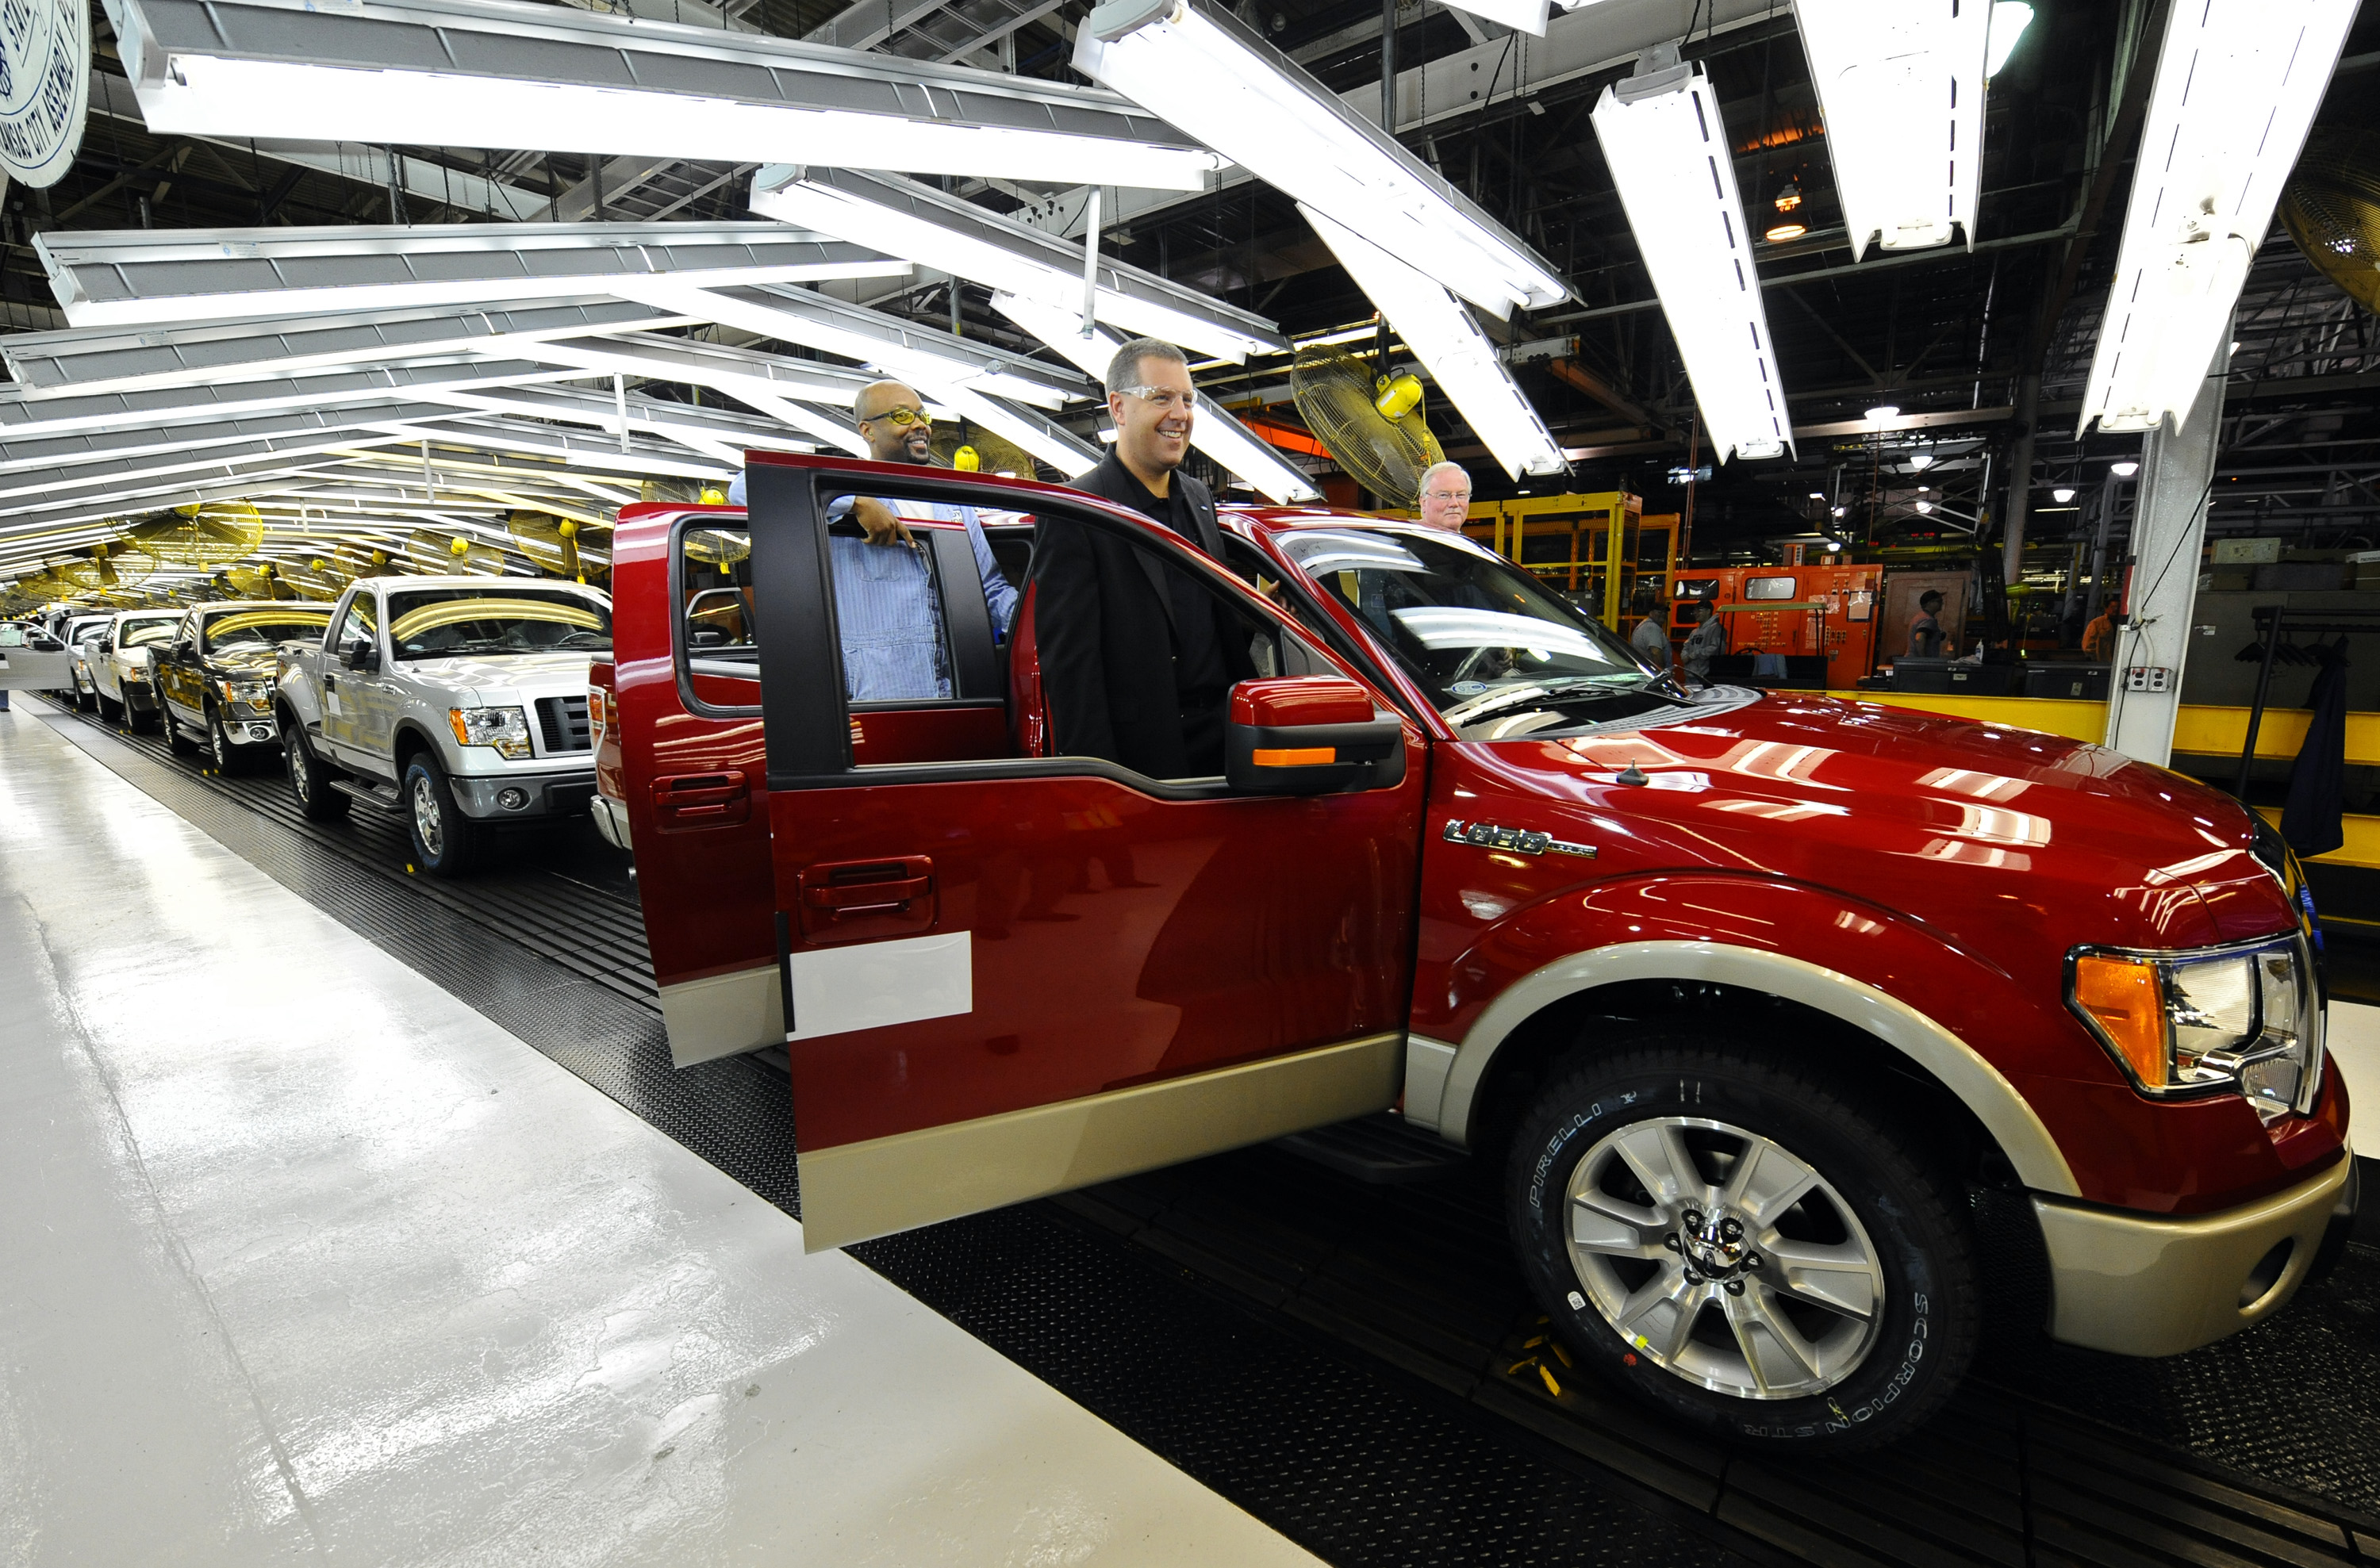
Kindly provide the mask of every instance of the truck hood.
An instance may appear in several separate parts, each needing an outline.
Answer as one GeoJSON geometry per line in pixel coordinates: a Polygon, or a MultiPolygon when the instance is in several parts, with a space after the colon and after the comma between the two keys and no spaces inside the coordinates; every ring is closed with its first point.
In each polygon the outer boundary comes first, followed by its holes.
{"type": "Polygon", "coordinates": [[[2254,855],[2255,822],[2229,796],[2099,746],[2039,733],[1826,698],[1767,694],[1742,706],[1657,727],[1561,739],[1466,743],[1465,749],[1519,792],[1571,802],[1570,823],[1524,825],[1600,846],[1602,875],[1636,862],[1773,875],[1830,887],[1925,924],[1965,947],[2059,952],[2082,942],[2163,948],[2200,946],[2287,932],[2294,923],[2279,881],[2254,855]]]}
{"type": "Polygon", "coordinates": [[[205,654],[200,666],[207,674],[220,678],[237,680],[271,679],[276,674],[278,652],[272,646],[253,647],[243,646],[231,650],[205,654]]]}
{"type": "Polygon", "coordinates": [[[582,694],[587,687],[591,657],[589,651],[501,655],[472,655],[398,661],[395,668],[416,681],[460,693],[476,693],[478,701],[490,704],[510,693],[528,700],[557,694],[582,694]]]}

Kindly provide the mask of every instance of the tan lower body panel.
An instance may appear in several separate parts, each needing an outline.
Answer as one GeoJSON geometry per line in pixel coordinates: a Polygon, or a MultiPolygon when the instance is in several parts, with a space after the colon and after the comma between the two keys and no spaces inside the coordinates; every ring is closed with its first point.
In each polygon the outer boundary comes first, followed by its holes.
{"type": "Polygon", "coordinates": [[[674,1067],[683,1067],[740,1053],[783,1044],[785,1037],[781,970],[771,963],[660,987],[660,1001],[674,1067]]]}
{"type": "Polygon", "coordinates": [[[2125,1355],[2156,1357],[2179,1354],[2216,1341],[2276,1311],[2291,1297],[2313,1262],[2351,1166],[2343,1160],[2284,1192],[2219,1213],[2178,1219],[2085,1208],[2036,1196],[2034,1200],[2054,1279],[2051,1337],[2065,1343],[2125,1355]],[[2247,1281],[2265,1256],[2284,1239],[2293,1244],[2286,1265],[2265,1289],[2250,1293],[2247,1281]]]}
{"type": "Polygon", "coordinates": [[[814,1252],[1137,1173],[1386,1109],[1394,1104],[1401,1087],[1405,1037],[1386,1033],[1203,1074],[798,1154],[805,1250],[814,1252]]]}

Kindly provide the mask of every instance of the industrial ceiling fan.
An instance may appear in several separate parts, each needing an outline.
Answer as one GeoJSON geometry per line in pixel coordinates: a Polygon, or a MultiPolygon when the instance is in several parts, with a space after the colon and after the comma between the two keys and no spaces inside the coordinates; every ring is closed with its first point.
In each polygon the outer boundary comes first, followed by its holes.
{"type": "Polygon", "coordinates": [[[1300,414],[1337,463],[1389,507],[1417,506],[1423,473],[1445,457],[1442,449],[1427,425],[1420,381],[1411,371],[1378,376],[1364,363],[1333,345],[1311,345],[1300,350],[1292,368],[1291,391],[1300,414]]]}

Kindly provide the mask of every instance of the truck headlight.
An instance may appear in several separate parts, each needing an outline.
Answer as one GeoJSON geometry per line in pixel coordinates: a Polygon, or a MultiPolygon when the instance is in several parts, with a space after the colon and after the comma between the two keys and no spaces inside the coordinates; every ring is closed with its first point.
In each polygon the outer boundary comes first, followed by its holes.
{"type": "Polygon", "coordinates": [[[491,746],[502,756],[516,760],[532,754],[525,710],[516,706],[450,708],[450,725],[460,744],[491,746]]]}
{"type": "Polygon", "coordinates": [[[226,706],[260,714],[269,713],[272,708],[273,682],[268,680],[226,680],[218,682],[226,706]]]}
{"type": "Polygon", "coordinates": [[[2143,1092],[2160,1097],[2187,1097],[2226,1092],[2242,1093],[2268,1125],[2287,1114],[2310,1112],[2319,1086],[2324,1016],[2304,937],[2293,935],[2248,947],[2166,954],[2089,948],[2076,949],[2068,964],[2068,1003],[2143,1092]]]}

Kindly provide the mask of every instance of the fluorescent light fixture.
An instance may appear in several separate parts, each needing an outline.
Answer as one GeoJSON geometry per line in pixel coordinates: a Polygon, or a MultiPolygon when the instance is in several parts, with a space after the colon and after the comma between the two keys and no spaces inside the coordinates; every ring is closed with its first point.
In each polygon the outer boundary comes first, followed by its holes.
{"type": "MultiPolygon", "coordinates": [[[[1546,32],[1548,6],[1548,0],[1446,0],[1451,6],[1513,30],[1542,37],[1546,32]]],[[[1590,0],[1560,0],[1566,8],[1590,0]]]]}
{"type": "Polygon", "coordinates": [[[2139,464],[2136,461],[2125,460],[2111,464],[2110,472],[2117,476],[2128,478],[2136,475],[2139,469],[2139,464]]]}
{"type": "Polygon", "coordinates": [[[1301,204],[1301,211],[1365,294],[1375,303],[1510,477],[1566,473],[1568,466],[1560,448],[1468,308],[1439,283],[1318,211],[1301,204]]]}
{"type": "Polygon", "coordinates": [[[1222,160],[1113,93],[1036,78],[751,34],[502,0],[214,0],[208,9],[149,0],[106,0],[121,58],[151,134],[534,150],[745,163],[783,162],[1046,182],[1198,190],[1222,160]]]}
{"type": "Polygon", "coordinates": [[[2021,0],[1995,0],[1992,5],[1985,71],[1986,78],[1997,76],[2005,65],[2034,17],[2034,6],[2021,0]]]}
{"type": "Polygon", "coordinates": [[[1808,500],[1824,501],[1827,498],[1825,492],[1809,492],[1808,500]]]}
{"type": "Polygon", "coordinates": [[[2145,430],[2187,419],[2224,342],[2239,293],[2336,65],[2358,0],[2197,0],[2171,7],[2158,58],[2114,277],[2099,332],[2077,433],[2095,419],[2101,431],[2145,430]]]}
{"type": "Polygon", "coordinates": [[[1908,459],[1909,465],[1912,471],[1923,471],[1931,465],[1934,461],[1933,453],[1924,451],[1912,452],[1908,459]]]}
{"type": "Polygon", "coordinates": [[[1898,405],[1885,404],[1867,408],[1863,416],[1871,422],[1879,423],[1898,417],[1901,411],[1898,405]]]}
{"type": "Polygon", "coordinates": [[[1837,518],[1840,518],[1847,515],[1848,508],[1840,505],[1830,508],[1830,515],[1837,518]]]}
{"type": "Polygon", "coordinates": [[[2059,487],[2053,489],[2053,500],[2062,505],[2072,501],[2077,492],[2073,488],[2059,487]]]}
{"type": "Polygon", "coordinates": [[[1770,457],[1792,450],[1793,441],[1726,136],[1717,100],[1698,63],[1679,63],[1674,46],[1665,44],[1640,56],[1634,76],[1606,87],[1592,114],[1595,129],[1695,394],[1705,429],[1718,457],[1770,457]]]}
{"type": "Polygon", "coordinates": [[[571,379],[572,371],[517,359],[492,358],[382,367],[175,389],[172,396],[102,392],[34,399],[0,393],[0,441],[13,445],[36,440],[128,433],[142,437],[160,436],[180,428],[295,411],[313,412],[334,406],[459,391],[478,391],[571,379]]]}
{"type": "Polygon", "coordinates": [[[478,304],[612,292],[618,278],[662,275],[691,288],[907,276],[910,263],[847,242],[798,233],[769,222],[718,224],[468,224],[162,231],[46,232],[35,246],[63,310],[73,326],[178,325],[200,320],[478,304]]]}
{"type": "Polygon", "coordinates": [[[1874,243],[1886,252],[1947,245],[1960,229],[1973,241],[1981,154],[1989,8],[1984,0],[1796,0],[1794,10],[1826,129],[1827,145],[1855,257],[1874,243]]]}
{"type": "Polygon", "coordinates": [[[145,393],[169,388],[218,388],[222,383],[289,377],[419,360],[431,362],[468,355],[505,355],[525,343],[607,332],[693,325],[695,320],[629,301],[581,297],[519,304],[490,303],[469,310],[451,308],[212,322],[187,328],[76,330],[0,335],[0,357],[26,398],[145,393]]]}
{"type": "MultiPolygon", "coordinates": [[[[774,164],[754,175],[750,210],[808,231],[821,233],[1024,299],[1080,313],[1084,291],[1084,247],[912,180],[888,175],[838,170],[803,171],[774,164]]],[[[1094,316],[1132,336],[1152,336],[1234,363],[1244,363],[1249,356],[1286,352],[1289,343],[1270,321],[1138,269],[1102,258],[1098,261],[1094,316]]]]}
{"type": "Polygon", "coordinates": [[[1826,549],[1831,553],[1840,551],[1844,548],[1842,542],[1839,540],[1830,539],[1826,542],[1826,549]]]}
{"type": "MultiPolygon", "coordinates": [[[[1322,493],[1303,475],[1225,411],[1209,402],[1202,402],[1192,422],[1191,444],[1253,488],[1280,504],[1319,501],[1322,493]]],[[[991,301],[996,309],[1095,377],[1103,377],[1110,360],[1122,340],[1099,329],[1087,339],[1079,332],[1079,314],[1065,308],[996,292],[991,301]]],[[[1101,440],[1112,440],[1112,430],[1101,432],[1101,440]]]]}
{"type": "Polygon", "coordinates": [[[1921,513],[1929,513],[1934,510],[1932,502],[1925,501],[1919,501],[1914,503],[1915,510],[1921,513]]]}
{"type": "Polygon", "coordinates": [[[1331,218],[1501,320],[1515,308],[1543,308],[1569,297],[1569,288],[1548,261],[1215,0],[1104,0],[1075,34],[1075,66],[1130,97],[1303,204],[1331,218]]]}

